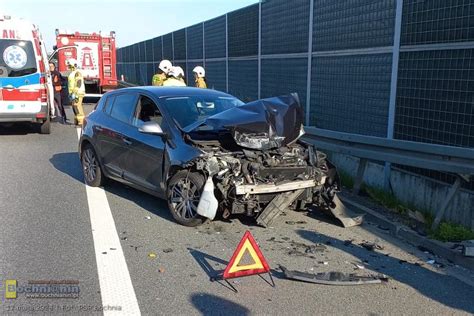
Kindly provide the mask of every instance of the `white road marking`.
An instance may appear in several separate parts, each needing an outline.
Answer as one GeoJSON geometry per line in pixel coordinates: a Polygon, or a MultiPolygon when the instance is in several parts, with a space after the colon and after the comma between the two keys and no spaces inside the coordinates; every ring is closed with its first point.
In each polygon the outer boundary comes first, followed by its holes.
{"type": "MultiPolygon", "coordinates": [[[[102,303],[104,307],[104,315],[114,314],[113,306],[121,306],[121,312],[127,315],[140,315],[140,311],[128,269],[114,221],[104,189],[102,188],[86,186],[86,189],[96,258],[102,303]]],[[[77,129],[78,139],[82,130],[77,129]]]]}

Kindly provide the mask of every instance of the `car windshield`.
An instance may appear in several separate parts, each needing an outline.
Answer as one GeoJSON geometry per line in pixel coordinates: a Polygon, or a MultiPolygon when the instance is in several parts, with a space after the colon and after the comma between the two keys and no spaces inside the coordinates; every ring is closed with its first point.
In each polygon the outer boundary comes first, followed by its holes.
{"type": "Polygon", "coordinates": [[[32,42],[28,41],[5,39],[0,39],[0,77],[18,77],[36,73],[37,69],[36,59],[32,42]]]}
{"type": "Polygon", "coordinates": [[[170,97],[164,98],[164,104],[171,116],[183,130],[190,126],[202,121],[209,117],[234,107],[245,104],[238,99],[233,97],[217,96],[180,96],[178,97],[170,97]]]}

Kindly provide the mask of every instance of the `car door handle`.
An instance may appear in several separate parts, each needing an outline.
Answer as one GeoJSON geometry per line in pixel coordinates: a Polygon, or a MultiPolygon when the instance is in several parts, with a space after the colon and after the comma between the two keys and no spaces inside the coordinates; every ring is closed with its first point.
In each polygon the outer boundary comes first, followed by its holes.
{"type": "Polygon", "coordinates": [[[105,129],[101,128],[103,127],[97,126],[95,127],[96,131],[101,132],[105,129]]]}
{"type": "Polygon", "coordinates": [[[122,140],[125,144],[130,145],[132,144],[132,141],[126,138],[122,138],[122,140]]]}

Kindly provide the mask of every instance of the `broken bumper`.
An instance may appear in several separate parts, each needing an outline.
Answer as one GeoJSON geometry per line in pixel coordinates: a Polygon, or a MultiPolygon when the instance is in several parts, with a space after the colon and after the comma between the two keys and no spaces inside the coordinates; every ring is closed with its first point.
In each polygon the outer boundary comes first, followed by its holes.
{"type": "Polygon", "coordinates": [[[276,193],[296,190],[310,188],[315,186],[318,184],[313,180],[305,180],[301,181],[295,181],[287,183],[281,184],[268,184],[246,185],[236,185],[236,195],[255,194],[276,193]]]}

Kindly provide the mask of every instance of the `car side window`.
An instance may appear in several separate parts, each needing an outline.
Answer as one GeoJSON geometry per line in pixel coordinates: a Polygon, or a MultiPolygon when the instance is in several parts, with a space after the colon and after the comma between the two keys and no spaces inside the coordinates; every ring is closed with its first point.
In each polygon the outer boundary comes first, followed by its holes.
{"type": "Polygon", "coordinates": [[[110,115],[113,104],[115,100],[115,96],[108,96],[105,102],[103,110],[106,113],[110,115]]]}
{"type": "Polygon", "coordinates": [[[162,121],[162,116],[156,104],[148,96],[141,95],[137,104],[137,108],[136,108],[134,117],[132,121],[132,125],[138,127],[142,126],[144,122],[153,121],[157,122],[161,127],[162,121]]]}
{"type": "Polygon", "coordinates": [[[111,116],[116,119],[129,124],[134,112],[136,104],[136,95],[132,93],[122,93],[124,94],[119,94],[115,96],[115,100],[113,103],[112,109],[110,113],[111,116]]]}

